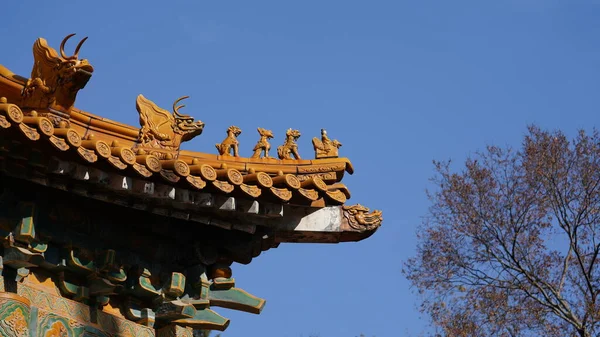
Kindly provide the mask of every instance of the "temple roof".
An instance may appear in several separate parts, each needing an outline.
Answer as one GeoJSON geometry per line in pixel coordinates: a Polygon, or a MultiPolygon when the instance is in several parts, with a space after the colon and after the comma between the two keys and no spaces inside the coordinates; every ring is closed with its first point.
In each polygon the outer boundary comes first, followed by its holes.
{"type": "MultiPolygon", "coordinates": [[[[183,96],[173,103],[172,112],[160,107],[142,95],[137,96],[136,106],[140,119],[140,128],[110,120],[74,107],[77,91],[83,89],[93,74],[93,68],[87,60],[79,58],[80,43],[71,57],[64,54],[64,40],[58,54],[42,37],[33,44],[34,65],[30,79],[15,74],[0,65],[0,131],[5,154],[27,158],[25,165],[36,172],[23,178],[43,177],[39,169],[44,168],[52,174],[66,176],[75,181],[83,182],[82,189],[91,184],[108,188],[123,196],[164,199],[164,212],[170,216],[192,219],[196,214],[195,209],[202,213],[209,204],[217,208],[243,209],[247,212],[258,216],[281,215],[285,207],[307,208],[313,210],[336,206],[344,206],[350,197],[349,189],[341,182],[345,173],[354,173],[350,160],[337,156],[342,143],[330,139],[325,130],[321,129],[321,137],[313,137],[315,159],[300,158],[296,141],[301,135],[298,130],[287,129],[284,143],[271,151],[272,131],[258,127],[258,141],[254,147],[254,154],[249,158],[239,157],[237,137],[242,131],[234,125],[227,127],[227,136],[221,143],[217,143],[215,154],[181,150],[181,143],[199,136],[206,125],[181,112],[183,96]]],[[[369,209],[359,205],[363,214],[371,214],[370,233],[381,223],[381,212],[369,213],[369,209]]],[[[119,198],[103,197],[109,201],[118,202],[119,198]]],[[[136,202],[129,199],[129,206],[135,207],[136,202]]],[[[24,173],[17,168],[13,174],[24,173]]]]}
{"type": "MultiPolygon", "coordinates": [[[[184,96],[175,100],[169,111],[140,94],[135,100],[140,126],[130,126],[75,108],[76,96],[92,77],[95,68],[86,60],[78,57],[85,39],[81,40],[70,57],[63,50],[72,33],[63,40],[58,53],[41,37],[33,45],[34,65],[29,79],[0,66],[0,204],[3,208],[0,220],[0,238],[5,248],[0,264],[12,268],[21,294],[41,285],[41,279],[53,274],[51,282],[44,281],[46,291],[68,298],[72,306],[83,304],[98,306],[115,319],[137,322],[140,332],[151,326],[163,330],[173,328],[225,330],[230,321],[210,309],[217,306],[259,314],[266,301],[236,287],[230,266],[233,262],[248,263],[262,252],[285,242],[313,242],[332,243],[364,240],[381,226],[382,213],[358,204],[349,206],[350,192],[342,182],[345,173],[352,174],[354,170],[349,159],[338,156],[342,144],[321,128],[320,137],[312,138],[315,159],[300,158],[297,141],[301,134],[299,130],[284,130],[284,142],[272,147],[273,131],[257,127],[258,136],[251,158],[239,156],[241,128],[234,125],[224,126],[227,136],[209,153],[181,150],[181,144],[201,135],[205,124],[182,112],[184,96]]],[[[0,275],[0,291],[4,283],[0,275]]]]}

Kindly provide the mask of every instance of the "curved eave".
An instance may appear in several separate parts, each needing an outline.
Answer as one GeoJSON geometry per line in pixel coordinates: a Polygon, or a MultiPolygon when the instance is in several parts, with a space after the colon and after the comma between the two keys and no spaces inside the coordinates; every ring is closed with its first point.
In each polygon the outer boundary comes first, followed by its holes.
{"type": "Polygon", "coordinates": [[[218,167],[225,162],[229,168],[233,168],[244,171],[252,169],[272,174],[276,174],[280,171],[285,174],[306,174],[336,172],[344,172],[353,173],[353,166],[348,158],[339,158],[317,159],[308,160],[304,159],[296,160],[283,160],[272,158],[251,158],[224,156],[206,153],[183,150],[179,153],[179,158],[187,162],[197,159],[204,163],[218,167]]]}
{"type": "Polygon", "coordinates": [[[54,128],[43,113],[54,111],[37,109],[37,115],[30,109],[20,107],[21,100],[17,77],[2,66],[0,74],[0,97],[7,97],[8,103],[0,103],[0,128],[4,137],[14,138],[18,145],[25,139],[35,142],[37,150],[48,156],[56,156],[59,160],[58,165],[78,171],[68,173],[75,176],[84,171],[89,175],[108,174],[117,186],[121,186],[120,179],[130,179],[170,186],[191,193],[206,191],[256,200],[301,205],[317,208],[344,204],[350,195],[346,187],[337,183],[342,180],[344,172],[352,173],[352,166],[348,158],[334,158],[307,160],[281,160],[272,158],[258,159],[221,156],[214,154],[181,150],[177,160],[161,159],[155,156],[135,151],[136,140],[139,129],[85,112],[75,108],[70,109],[70,127],[54,128]],[[13,116],[7,112],[16,107],[13,116]],[[213,176],[207,176],[205,169],[213,176]],[[257,173],[263,174],[258,180],[257,173]]]}
{"type": "Polygon", "coordinates": [[[350,221],[354,216],[346,211],[343,206],[331,206],[318,209],[309,210],[296,207],[287,207],[284,211],[286,215],[284,218],[276,220],[271,225],[276,229],[275,242],[280,243],[286,242],[301,243],[334,243],[356,241],[360,241],[369,237],[376,232],[381,225],[383,219],[380,215],[377,221],[365,225],[358,225],[350,221]]]}

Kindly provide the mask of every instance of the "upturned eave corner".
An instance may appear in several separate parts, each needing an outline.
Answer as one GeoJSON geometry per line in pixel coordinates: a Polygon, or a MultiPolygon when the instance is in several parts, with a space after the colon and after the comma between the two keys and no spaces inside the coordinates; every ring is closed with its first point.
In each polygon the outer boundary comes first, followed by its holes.
{"type": "MultiPolygon", "coordinates": [[[[182,114],[184,96],[174,100],[172,108],[166,109],[140,94],[134,102],[139,118],[139,127],[124,124],[75,108],[77,93],[86,86],[94,71],[90,62],[78,56],[87,38],[82,38],[69,56],[64,47],[73,33],[62,40],[58,53],[41,37],[33,45],[34,62],[29,79],[19,76],[0,65],[0,205],[6,214],[0,214],[0,240],[6,246],[0,264],[10,269],[12,283],[17,272],[18,290],[25,294],[31,290],[31,305],[50,312],[52,303],[40,303],[34,292],[50,291],[55,301],[84,312],[93,304],[98,310],[98,327],[114,334],[117,325],[136,336],[191,336],[193,329],[226,330],[229,320],[211,309],[219,307],[259,314],[266,301],[236,287],[230,266],[234,263],[247,264],[263,252],[286,242],[309,243],[334,243],[364,240],[377,231],[383,220],[382,211],[348,203],[352,193],[342,181],[345,173],[354,174],[350,159],[340,156],[343,144],[321,128],[320,137],[312,138],[312,152],[297,143],[302,133],[291,125],[279,130],[271,130],[255,125],[251,143],[238,136],[244,131],[237,125],[223,125],[224,138],[208,153],[183,150],[182,144],[197,140],[206,126],[195,114],[182,114]],[[44,278],[45,289],[38,278],[44,278]]],[[[60,312],[67,318],[71,312],[60,312]]]]}
{"type": "Polygon", "coordinates": [[[302,208],[294,207],[289,207],[285,208],[286,217],[277,220],[270,223],[275,229],[276,241],[282,243],[286,242],[303,243],[336,243],[352,241],[360,241],[369,237],[379,229],[383,221],[382,211],[376,210],[372,211],[368,208],[359,204],[354,205],[332,206],[317,209],[307,210],[302,208]]]}

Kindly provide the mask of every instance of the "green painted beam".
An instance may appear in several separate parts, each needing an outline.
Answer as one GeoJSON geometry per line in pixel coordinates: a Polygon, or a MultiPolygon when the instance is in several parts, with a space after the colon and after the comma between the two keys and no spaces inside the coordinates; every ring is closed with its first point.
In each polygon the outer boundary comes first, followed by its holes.
{"type": "Polygon", "coordinates": [[[229,326],[230,320],[221,316],[215,312],[209,309],[205,309],[201,310],[198,310],[192,318],[188,318],[180,319],[173,321],[173,323],[194,328],[195,329],[216,330],[223,331],[229,326]]]}

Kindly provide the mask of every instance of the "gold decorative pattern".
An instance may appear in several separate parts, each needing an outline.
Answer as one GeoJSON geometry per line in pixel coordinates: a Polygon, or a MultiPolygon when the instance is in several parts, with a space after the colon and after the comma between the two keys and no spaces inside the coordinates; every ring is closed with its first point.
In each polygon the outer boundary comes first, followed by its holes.
{"type": "Polygon", "coordinates": [[[82,140],[80,135],[76,131],[72,129],[68,129],[67,133],[66,134],[66,138],[71,146],[76,147],[80,146],[82,140]]]}
{"type": "Polygon", "coordinates": [[[184,177],[188,176],[190,173],[190,169],[188,165],[184,162],[180,160],[176,160],[174,163],[173,168],[174,172],[179,175],[179,176],[184,177]]]}
{"type": "Polygon", "coordinates": [[[198,189],[202,189],[206,186],[206,182],[199,177],[189,175],[185,178],[188,183],[198,189]]]}
{"type": "Polygon", "coordinates": [[[316,188],[321,190],[322,191],[327,191],[328,187],[327,188],[327,184],[325,184],[321,178],[317,177],[313,177],[313,182],[316,188]]]}
{"type": "Polygon", "coordinates": [[[282,184],[289,188],[293,189],[297,189],[301,187],[301,184],[299,180],[295,175],[291,174],[286,174],[284,175],[280,175],[272,178],[274,184],[277,185],[282,185],[282,184]]]}
{"type": "Polygon", "coordinates": [[[301,183],[314,177],[319,177],[321,180],[326,181],[337,181],[337,176],[336,172],[328,172],[324,173],[315,173],[298,175],[297,177],[301,183]]]}
{"type": "Polygon", "coordinates": [[[302,196],[312,201],[318,200],[319,199],[319,195],[317,191],[313,189],[309,189],[299,188],[298,191],[302,196]]]}
{"type": "Polygon", "coordinates": [[[301,183],[300,182],[296,176],[291,174],[290,174],[283,176],[285,177],[285,181],[287,186],[293,189],[297,189],[301,187],[301,183]]]}
{"type": "Polygon", "coordinates": [[[107,160],[112,166],[120,170],[123,170],[127,168],[127,164],[123,163],[120,159],[116,157],[111,155],[107,160]]]}
{"type": "Polygon", "coordinates": [[[76,34],[70,34],[62,41],[60,51],[60,57],[57,53],[56,50],[48,46],[46,40],[42,38],[37,39],[33,46],[34,64],[31,74],[31,78],[28,79],[22,91],[23,105],[30,108],[51,108],[65,112],[69,112],[75,101],[77,93],[80,89],[84,88],[91,77],[94,70],[87,60],[78,58],[80,48],[87,38],[82,39],[77,46],[72,56],[66,56],[64,50],[64,46],[68,39],[76,34]]]}
{"type": "Polygon", "coordinates": [[[330,199],[340,204],[341,204],[345,203],[347,199],[345,194],[342,192],[338,190],[334,190],[336,191],[327,191],[326,194],[330,199]]]}
{"type": "Polygon", "coordinates": [[[207,180],[208,181],[213,181],[217,178],[217,174],[215,169],[209,165],[203,164],[200,168],[200,173],[203,179],[207,180]]]}
{"type": "Polygon", "coordinates": [[[49,140],[54,147],[61,151],[66,151],[70,148],[69,146],[64,140],[53,135],[50,138],[49,136],[49,140]]]}
{"type": "Polygon", "coordinates": [[[136,157],[134,153],[131,149],[126,148],[122,148],[120,151],[120,155],[119,156],[123,162],[124,162],[129,165],[133,165],[136,161],[136,157]]]}
{"type": "Polygon", "coordinates": [[[94,151],[88,150],[82,147],[78,147],[80,148],[77,148],[77,152],[80,156],[82,158],[90,163],[96,162],[98,158],[94,151]]]}
{"type": "Polygon", "coordinates": [[[330,140],[325,129],[321,129],[321,141],[316,137],[313,138],[312,141],[315,152],[315,159],[328,158],[338,158],[338,149],[343,145],[339,141],[335,140],[330,140]]]}
{"type": "Polygon", "coordinates": [[[271,187],[270,190],[275,196],[284,201],[288,201],[290,200],[292,196],[292,192],[287,189],[283,188],[281,188],[271,187]]]}
{"type": "Polygon", "coordinates": [[[111,155],[109,146],[105,143],[107,142],[93,140],[93,135],[89,135],[86,137],[88,138],[81,141],[81,146],[86,149],[93,151],[98,155],[103,158],[107,158],[111,155]]]}
{"type": "Polygon", "coordinates": [[[132,337],[154,337],[155,335],[154,329],[128,320],[114,315],[99,311],[97,314],[97,324],[105,331],[115,336],[132,337]]]}
{"type": "Polygon", "coordinates": [[[6,112],[7,117],[13,122],[16,123],[21,123],[23,120],[24,115],[20,108],[16,105],[10,104],[6,112]]]}
{"type": "Polygon", "coordinates": [[[260,186],[264,188],[269,188],[273,186],[273,181],[269,175],[263,172],[259,172],[255,175],[257,175],[257,181],[260,186]]]}
{"type": "Polygon", "coordinates": [[[11,124],[7,121],[5,116],[0,115],[0,127],[7,129],[6,128],[11,128],[11,124]]]}
{"type": "Polygon", "coordinates": [[[43,134],[48,137],[54,134],[54,127],[52,124],[52,122],[48,119],[44,117],[39,117],[37,124],[40,131],[43,134]]]}
{"type": "Polygon", "coordinates": [[[70,146],[77,147],[81,145],[82,143],[81,138],[77,132],[73,130],[72,129],[59,127],[54,130],[54,136],[56,136],[62,139],[70,146]]]}
{"type": "Polygon", "coordinates": [[[130,149],[126,147],[119,146],[118,142],[113,142],[113,143],[110,149],[111,155],[115,156],[122,160],[125,164],[130,165],[134,165],[132,164],[136,162],[136,157],[133,151],[130,149]]]}
{"type": "Polygon", "coordinates": [[[0,321],[0,329],[2,333],[2,336],[11,337],[29,337],[28,321],[23,312],[22,308],[18,307],[12,311],[9,315],[0,321]]]}
{"type": "Polygon", "coordinates": [[[214,186],[219,190],[222,192],[227,193],[231,193],[234,189],[234,185],[231,184],[225,181],[221,181],[217,180],[212,182],[213,186],[214,186]]]}
{"type": "Polygon", "coordinates": [[[343,211],[344,216],[348,221],[349,226],[354,229],[360,231],[372,230],[380,226],[383,220],[382,213],[381,211],[377,210],[370,212],[370,209],[366,207],[359,204],[349,206],[343,206],[343,211]]]}
{"type": "Polygon", "coordinates": [[[237,170],[233,169],[227,169],[227,178],[230,183],[236,185],[241,185],[243,182],[243,177],[241,173],[237,170]]]}
{"type": "MultiPolygon", "coordinates": [[[[142,95],[138,95],[136,102],[136,107],[139,114],[141,127],[139,131],[138,140],[142,148],[166,150],[174,152],[178,151],[182,142],[188,141],[201,134],[204,127],[204,123],[200,121],[194,121],[194,117],[182,114],[178,111],[186,105],[176,106],[182,100],[188,98],[188,96],[184,96],[176,100],[173,105],[173,114],[159,107],[153,102],[147,99],[142,95]]],[[[158,151],[150,151],[150,154],[154,154],[161,159],[166,159],[165,153],[158,151]]]]}
{"type": "Polygon", "coordinates": [[[153,155],[148,155],[146,158],[146,165],[148,168],[150,170],[154,172],[160,172],[160,171],[162,168],[159,158],[153,155]]]}
{"type": "Polygon", "coordinates": [[[263,155],[264,153],[263,158],[269,158],[269,153],[271,146],[268,140],[274,138],[273,134],[271,130],[264,129],[259,127],[257,130],[260,136],[259,140],[253,149],[254,153],[253,152],[252,158],[260,158],[262,151],[263,155]]]}
{"type": "Polygon", "coordinates": [[[317,176],[313,176],[313,177],[309,179],[302,182],[301,183],[301,187],[306,188],[308,188],[313,187],[322,192],[327,192],[328,188],[327,184],[324,183],[322,179],[321,179],[317,176]]]}
{"type": "Polygon", "coordinates": [[[0,336],[13,337],[29,337],[29,331],[28,326],[30,315],[30,300],[13,293],[0,293],[0,336]]]}
{"type": "Polygon", "coordinates": [[[241,184],[240,187],[241,190],[250,196],[254,198],[258,198],[261,195],[262,191],[261,189],[256,186],[249,185],[245,184],[241,184]]]}
{"type": "Polygon", "coordinates": [[[238,147],[239,143],[237,138],[242,132],[240,128],[232,125],[227,130],[227,137],[219,144],[215,144],[216,147],[220,155],[227,156],[231,156],[230,150],[232,152],[234,157],[239,157],[238,147]]]}
{"type": "Polygon", "coordinates": [[[40,138],[40,134],[34,129],[22,123],[20,125],[19,123],[19,128],[24,135],[31,140],[33,140],[34,141],[39,139],[40,138]]]}
{"type": "Polygon", "coordinates": [[[44,337],[66,337],[68,336],[68,332],[66,327],[63,322],[59,321],[55,321],[48,330],[45,331],[44,337]]]}
{"type": "Polygon", "coordinates": [[[277,149],[278,155],[280,159],[292,159],[291,156],[293,155],[295,159],[301,159],[298,151],[298,147],[296,141],[302,135],[298,130],[294,130],[290,128],[286,133],[286,138],[283,145],[279,146],[277,149]]]}
{"type": "Polygon", "coordinates": [[[41,290],[25,284],[19,284],[17,290],[17,294],[29,300],[33,306],[40,308],[68,318],[76,320],[83,323],[86,323],[90,321],[90,316],[89,309],[85,304],[76,302],[60,296],[53,295],[45,290],[41,290]]]}
{"type": "Polygon", "coordinates": [[[133,166],[132,166],[135,171],[142,176],[147,178],[152,176],[153,174],[152,172],[148,170],[145,166],[137,163],[134,163],[133,166]]]}
{"type": "Polygon", "coordinates": [[[330,165],[323,165],[303,166],[299,166],[298,169],[298,174],[315,173],[338,171],[343,171],[347,168],[345,164],[332,164],[330,165]]]}
{"type": "Polygon", "coordinates": [[[135,158],[137,162],[144,165],[150,171],[154,173],[159,173],[162,169],[162,165],[158,157],[157,157],[153,155],[139,155],[135,158]]]}

